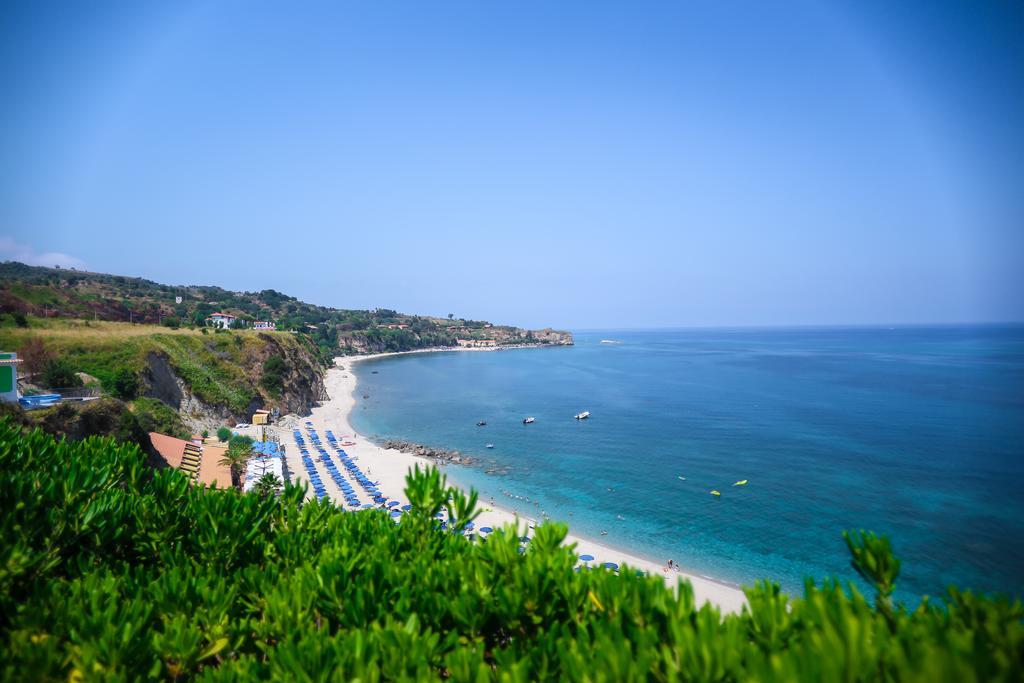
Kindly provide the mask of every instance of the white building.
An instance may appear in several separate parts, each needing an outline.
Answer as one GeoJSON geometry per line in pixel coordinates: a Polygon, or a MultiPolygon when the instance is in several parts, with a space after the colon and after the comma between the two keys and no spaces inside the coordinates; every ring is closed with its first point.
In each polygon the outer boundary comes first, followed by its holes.
{"type": "Polygon", "coordinates": [[[209,325],[226,329],[230,327],[232,323],[236,320],[236,316],[225,313],[218,312],[211,315],[205,319],[209,325]]]}
{"type": "Polygon", "coordinates": [[[253,330],[276,330],[276,323],[272,321],[255,321],[253,324],[253,330]]]}

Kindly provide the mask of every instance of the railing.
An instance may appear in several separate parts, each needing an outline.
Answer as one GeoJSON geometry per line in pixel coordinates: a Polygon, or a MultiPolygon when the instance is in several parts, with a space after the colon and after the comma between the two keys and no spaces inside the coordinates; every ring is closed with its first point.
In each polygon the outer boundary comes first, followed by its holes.
{"type": "Polygon", "coordinates": [[[71,387],[67,388],[56,388],[47,390],[47,393],[56,393],[61,395],[65,399],[75,399],[99,397],[101,394],[101,389],[94,387],[71,387]]]}

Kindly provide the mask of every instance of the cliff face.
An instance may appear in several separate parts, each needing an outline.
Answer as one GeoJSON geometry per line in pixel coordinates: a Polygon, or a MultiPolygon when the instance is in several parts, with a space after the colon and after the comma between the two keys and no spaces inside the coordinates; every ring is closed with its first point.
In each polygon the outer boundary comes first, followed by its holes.
{"type": "Polygon", "coordinates": [[[283,414],[291,413],[306,414],[326,395],[323,383],[323,370],[312,352],[294,339],[275,334],[262,333],[249,339],[233,354],[219,350],[213,341],[206,342],[205,350],[218,359],[220,364],[197,368],[194,362],[183,362],[175,353],[161,350],[148,352],[141,376],[146,387],[144,395],[157,399],[178,411],[184,420],[194,431],[213,430],[227,423],[250,421],[254,410],[276,408],[283,414]],[[263,386],[265,362],[273,356],[281,356],[285,367],[279,390],[270,390],[263,386]],[[235,374],[230,387],[226,386],[228,374],[235,374]]]}

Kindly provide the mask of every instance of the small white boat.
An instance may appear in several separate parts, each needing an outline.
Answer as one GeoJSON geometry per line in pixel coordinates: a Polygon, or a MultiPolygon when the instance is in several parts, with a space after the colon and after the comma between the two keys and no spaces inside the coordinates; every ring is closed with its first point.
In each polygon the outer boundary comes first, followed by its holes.
{"type": "Polygon", "coordinates": [[[622,342],[615,340],[605,339],[603,339],[599,341],[602,344],[621,344],[622,342]]]}
{"type": "Polygon", "coordinates": [[[494,447],[494,445],[492,444],[487,444],[486,443],[485,448],[489,449],[493,449],[494,447]]]}
{"type": "Polygon", "coordinates": [[[523,420],[523,424],[530,424],[534,422],[536,418],[532,417],[528,417],[523,420]]]}
{"type": "Polygon", "coordinates": [[[589,419],[590,415],[589,411],[584,411],[580,413],[579,413],[574,416],[574,419],[579,420],[589,419]]]}

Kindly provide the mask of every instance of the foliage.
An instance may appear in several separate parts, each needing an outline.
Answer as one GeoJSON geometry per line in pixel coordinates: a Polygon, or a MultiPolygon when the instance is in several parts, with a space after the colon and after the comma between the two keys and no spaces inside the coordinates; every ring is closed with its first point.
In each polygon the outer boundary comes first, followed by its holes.
{"type": "Polygon", "coordinates": [[[173,329],[177,329],[181,326],[181,322],[179,318],[175,316],[168,316],[163,318],[162,323],[163,326],[173,329]]]}
{"type": "Polygon", "coordinates": [[[247,462],[250,458],[252,454],[252,440],[245,441],[243,437],[233,437],[229,443],[229,446],[224,456],[219,463],[230,468],[233,486],[241,488],[241,478],[247,462]]]}
{"type": "Polygon", "coordinates": [[[231,430],[227,427],[222,427],[217,430],[217,436],[218,440],[222,442],[226,442],[230,439],[232,434],[231,430]]]}
{"type": "Polygon", "coordinates": [[[140,388],[139,377],[129,368],[123,367],[115,371],[109,385],[110,392],[116,397],[125,400],[131,400],[137,396],[140,388]]]}
{"type": "Polygon", "coordinates": [[[186,439],[191,436],[190,430],[185,426],[180,415],[177,411],[156,399],[148,398],[137,398],[132,403],[132,411],[136,418],[141,429],[148,434],[150,431],[186,439]]]}
{"type": "Polygon", "coordinates": [[[42,338],[37,336],[33,336],[26,339],[18,349],[18,356],[22,361],[24,367],[29,376],[34,376],[42,372],[49,362],[53,360],[55,357],[42,338]]]}
{"type": "Polygon", "coordinates": [[[59,357],[51,359],[47,362],[42,371],[42,381],[45,386],[53,388],[69,388],[82,386],[82,380],[76,373],[75,368],[68,359],[59,357]]]}
{"type": "MultiPolygon", "coordinates": [[[[95,401],[83,402],[63,402],[53,407],[39,410],[23,411],[16,405],[11,407],[18,410],[17,420],[22,424],[40,428],[50,434],[73,441],[79,441],[94,436],[110,436],[122,442],[131,442],[149,449],[150,442],[147,431],[140,423],[139,417],[123,401],[106,397],[95,401]]],[[[173,424],[181,425],[180,418],[176,413],[172,413],[173,424]]],[[[172,427],[166,433],[175,434],[172,427]]]]}
{"type": "Polygon", "coordinates": [[[278,490],[283,487],[283,481],[272,473],[266,473],[258,479],[252,489],[255,494],[264,497],[276,494],[278,490]]]}
{"type": "Polygon", "coordinates": [[[287,366],[283,358],[279,355],[271,355],[263,364],[263,375],[260,381],[262,387],[275,396],[279,394],[283,386],[284,377],[287,372],[287,366]]]}
{"type": "Polygon", "coordinates": [[[254,438],[244,435],[236,434],[229,437],[229,447],[243,448],[248,447],[251,451],[251,447],[254,442],[254,438]]]}
{"type": "Polygon", "coordinates": [[[380,680],[626,681],[633,680],[751,681],[1020,681],[1024,635],[1021,603],[954,590],[939,605],[927,600],[912,612],[895,606],[890,620],[851,586],[808,582],[803,599],[790,599],[767,581],[748,589],[749,608],[724,618],[713,606],[697,606],[688,583],[667,591],[661,578],[600,570],[576,572],[572,551],[560,545],[566,529],[557,523],[539,526],[523,554],[514,528],[496,531],[485,542],[439,531],[430,511],[452,499],[441,478],[431,471],[410,478],[408,496],[425,504],[395,523],[380,510],[346,513],[325,502],[303,501],[304,491],[286,485],[279,498],[195,487],[180,471],[148,469],[138,448],[98,439],[70,444],[0,422],[0,499],[7,502],[0,529],[0,678],[11,680],[380,680]]]}

